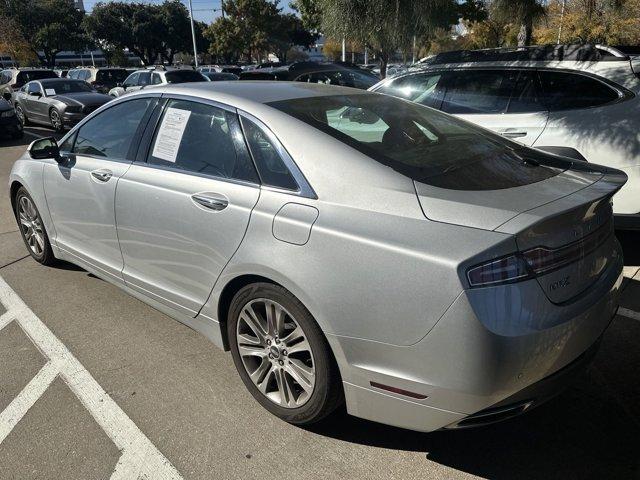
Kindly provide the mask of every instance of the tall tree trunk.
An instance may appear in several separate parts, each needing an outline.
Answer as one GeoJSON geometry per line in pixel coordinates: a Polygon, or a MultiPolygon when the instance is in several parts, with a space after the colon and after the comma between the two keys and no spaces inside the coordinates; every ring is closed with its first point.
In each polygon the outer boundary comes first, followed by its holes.
{"type": "Polygon", "coordinates": [[[519,32],[517,38],[518,46],[520,47],[525,46],[529,46],[531,43],[533,26],[531,21],[526,21],[521,24],[519,32]]]}
{"type": "Polygon", "coordinates": [[[385,52],[380,52],[379,56],[380,64],[380,78],[382,79],[386,78],[387,72],[387,67],[389,59],[389,54],[385,52]]]}

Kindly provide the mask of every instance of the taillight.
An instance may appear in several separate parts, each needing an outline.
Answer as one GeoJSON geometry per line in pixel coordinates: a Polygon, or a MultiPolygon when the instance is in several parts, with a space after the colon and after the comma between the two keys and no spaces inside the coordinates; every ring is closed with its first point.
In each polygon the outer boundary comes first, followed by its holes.
{"type": "Polygon", "coordinates": [[[518,253],[472,267],[467,272],[467,277],[471,287],[477,287],[516,282],[535,277],[553,271],[580,260],[595,250],[606,241],[613,232],[613,222],[608,222],[597,230],[577,241],[555,249],[544,247],[537,247],[518,253]]]}
{"type": "Polygon", "coordinates": [[[527,264],[523,258],[517,254],[509,256],[470,268],[467,272],[468,281],[472,287],[486,286],[505,283],[509,283],[525,279],[531,277],[527,264]]]}

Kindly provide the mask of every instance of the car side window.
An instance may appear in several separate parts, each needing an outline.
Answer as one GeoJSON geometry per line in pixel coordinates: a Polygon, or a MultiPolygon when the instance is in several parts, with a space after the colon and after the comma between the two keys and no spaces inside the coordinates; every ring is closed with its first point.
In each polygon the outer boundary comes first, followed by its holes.
{"type": "Polygon", "coordinates": [[[149,105],[156,100],[149,98],[142,98],[124,102],[107,109],[91,119],[79,129],[73,152],[81,155],[89,155],[114,159],[131,159],[128,154],[141,121],[144,117],[149,105]]]}
{"type": "Polygon", "coordinates": [[[442,106],[443,111],[454,114],[496,114],[505,113],[518,77],[518,71],[493,71],[463,70],[451,72],[447,83],[447,87],[442,106]]]}
{"type": "Polygon", "coordinates": [[[157,73],[153,73],[152,76],[152,84],[157,85],[157,84],[161,84],[162,82],[161,76],[157,73]]]}
{"type": "Polygon", "coordinates": [[[382,86],[377,92],[383,93],[402,98],[433,108],[440,109],[444,94],[443,77],[443,73],[431,73],[405,76],[397,79],[388,84],[382,86]]]}
{"type": "Polygon", "coordinates": [[[6,71],[2,71],[0,74],[0,84],[4,84],[9,83],[9,78],[10,78],[6,71]]]}
{"type": "Polygon", "coordinates": [[[540,98],[539,85],[536,71],[520,71],[516,85],[509,102],[508,113],[533,113],[546,111],[546,107],[542,102],[540,98]]]}
{"type": "Polygon", "coordinates": [[[180,100],[170,100],[167,104],[154,135],[148,159],[149,164],[165,166],[190,172],[257,183],[257,175],[246,150],[240,148],[234,138],[241,138],[237,115],[215,106],[196,102],[180,100]]]}
{"type": "Polygon", "coordinates": [[[149,85],[151,76],[151,72],[141,72],[139,73],[138,82],[137,80],[138,85],[143,86],[149,85]]]}
{"type": "Polygon", "coordinates": [[[36,82],[30,82],[27,86],[27,93],[35,93],[39,92],[42,93],[42,91],[40,85],[36,82]]]}
{"type": "Polygon", "coordinates": [[[128,87],[137,85],[137,82],[139,74],[137,73],[132,73],[132,74],[128,76],[125,80],[123,84],[124,87],[128,87]]]}
{"type": "Polygon", "coordinates": [[[550,111],[554,111],[585,108],[600,106],[618,100],[620,97],[618,92],[604,83],[588,76],[576,73],[541,71],[539,72],[542,89],[542,101],[550,111]]]}
{"type": "Polygon", "coordinates": [[[298,190],[299,186],[293,177],[279,153],[278,146],[263,129],[250,120],[243,117],[242,122],[246,140],[259,173],[262,183],[269,186],[291,190],[298,190]]]}

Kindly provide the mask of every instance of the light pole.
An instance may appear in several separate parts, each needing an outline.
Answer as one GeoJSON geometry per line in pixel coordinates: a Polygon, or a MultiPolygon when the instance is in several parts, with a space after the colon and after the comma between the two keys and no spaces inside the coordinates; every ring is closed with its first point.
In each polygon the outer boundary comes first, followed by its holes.
{"type": "Polygon", "coordinates": [[[198,66],[197,48],[196,41],[193,15],[192,0],[189,0],[189,7],[190,17],[191,29],[193,45],[194,55],[194,60],[195,68],[199,67],[198,66]]]}
{"type": "Polygon", "coordinates": [[[346,40],[344,36],[343,35],[342,44],[342,62],[345,62],[346,60],[346,40]]]}

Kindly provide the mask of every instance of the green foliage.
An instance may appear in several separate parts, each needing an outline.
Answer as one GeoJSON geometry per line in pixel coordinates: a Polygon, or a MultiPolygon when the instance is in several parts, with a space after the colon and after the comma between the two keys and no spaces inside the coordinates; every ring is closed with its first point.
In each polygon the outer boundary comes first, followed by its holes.
{"type": "Polygon", "coordinates": [[[44,55],[44,61],[50,66],[54,65],[57,54],[64,50],[77,50],[86,48],[89,42],[81,27],[84,14],[74,8],[73,3],[66,0],[5,0],[5,15],[14,21],[33,52],[42,51],[44,55]]]}
{"type": "Polygon", "coordinates": [[[518,23],[520,26],[520,30],[518,34],[518,46],[525,46],[531,44],[533,36],[533,24],[546,15],[545,7],[540,0],[493,0],[492,5],[494,9],[494,17],[506,21],[518,23]]]}
{"type": "Polygon", "coordinates": [[[322,31],[333,38],[340,39],[345,37],[368,46],[380,59],[382,77],[386,76],[386,66],[391,56],[398,50],[410,50],[414,37],[422,38],[438,27],[448,28],[457,21],[458,3],[451,0],[317,0],[322,13],[322,31]]]}
{"type": "MultiPolygon", "coordinates": [[[[131,3],[120,1],[95,4],[91,14],[84,19],[84,27],[90,36],[95,39],[103,49],[110,50],[127,48],[142,59],[143,63],[150,64],[160,61],[172,62],[176,52],[192,50],[190,22],[187,8],[178,0],[168,0],[158,5],[153,4],[131,3]]],[[[202,35],[203,27],[196,22],[197,44],[205,43],[202,35]]]]}
{"type": "Polygon", "coordinates": [[[317,38],[305,28],[301,19],[292,14],[282,14],[277,0],[226,0],[225,5],[226,16],[218,18],[205,32],[205,37],[211,42],[209,50],[212,55],[227,62],[237,61],[243,56],[249,59],[259,59],[264,57],[265,53],[276,52],[281,60],[286,60],[287,55],[292,46],[297,45],[308,46],[317,38]]]}
{"type": "Polygon", "coordinates": [[[299,13],[300,17],[305,28],[314,32],[318,32],[320,28],[322,20],[322,12],[318,0],[294,0],[290,3],[290,7],[299,13]]]}

